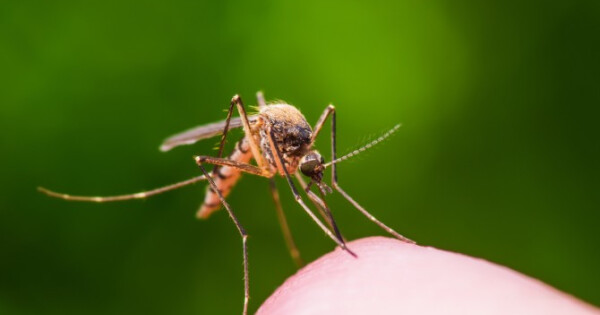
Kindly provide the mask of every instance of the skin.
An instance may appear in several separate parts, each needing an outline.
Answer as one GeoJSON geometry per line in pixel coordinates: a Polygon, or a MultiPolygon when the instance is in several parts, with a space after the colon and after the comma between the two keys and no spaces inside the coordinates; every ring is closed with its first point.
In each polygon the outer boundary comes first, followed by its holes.
{"type": "Polygon", "coordinates": [[[274,314],[574,314],[600,314],[600,310],[546,284],[510,269],[484,260],[433,248],[409,244],[385,237],[371,237],[350,242],[349,247],[358,254],[357,260],[339,249],[325,255],[307,266],[288,279],[266,300],[257,313],[261,315],[274,314]]]}

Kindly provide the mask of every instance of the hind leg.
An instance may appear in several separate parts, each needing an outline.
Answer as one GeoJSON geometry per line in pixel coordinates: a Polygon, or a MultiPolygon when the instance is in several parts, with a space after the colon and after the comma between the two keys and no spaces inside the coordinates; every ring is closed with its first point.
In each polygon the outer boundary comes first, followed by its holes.
{"type": "Polygon", "coordinates": [[[301,257],[292,235],[284,212],[281,203],[278,190],[275,181],[272,177],[270,180],[270,191],[275,204],[276,211],[279,223],[281,227],[283,235],[291,257],[298,268],[302,267],[304,263],[301,257]]]}

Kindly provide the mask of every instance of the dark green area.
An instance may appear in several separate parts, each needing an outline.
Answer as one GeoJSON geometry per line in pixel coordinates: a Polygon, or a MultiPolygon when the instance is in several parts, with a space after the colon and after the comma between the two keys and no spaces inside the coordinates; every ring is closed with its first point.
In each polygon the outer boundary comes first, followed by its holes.
{"type": "MultiPolygon", "coordinates": [[[[199,124],[221,119],[232,95],[239,92],[248,104],[254,104],[254,92],[263,89],[268,99],[282,99],[299,107],[312,124],[330,101],[338,107],[339,153],[349,152],[400,122],[404,125],[392,139],[339,166],[340,180],[347,191],[383,221],[420,243],[484,258],[526,273],[599,306],[600,221],[600,109],[600,7],[597,1],[530,2],[428,1],[245,2],[143,1],[14,1],[0,3],[0,190],[0,314],[238,314],[242,304],[241,241],[225,212],[221,211],[206,221],[196,221],[193,215],[203,198],[205,183],[146,200],[101,205],[65,202],[40,195],[34,188],[39,185],[74,194],[120,194],[152,188],[198,175],[192,154],[213,154],[217,138],[162,154],[156,148],[166,136],[199,124]]],[[[255,310],[266,297],[295,270],[280,235],[266,180],[245,176],[228,199],[250,234],[251,310],[255,310]]],[[[334,247],[294,202],[283,180],[278,179],[286,212],[304,257],[311,261],[334,247]]],[[[343,232],[351,239],[383,233],[335,194],[329,198],[343,232]]],[[[316,145],[329,158],[329,141],[326,135],[316,145]]]]}

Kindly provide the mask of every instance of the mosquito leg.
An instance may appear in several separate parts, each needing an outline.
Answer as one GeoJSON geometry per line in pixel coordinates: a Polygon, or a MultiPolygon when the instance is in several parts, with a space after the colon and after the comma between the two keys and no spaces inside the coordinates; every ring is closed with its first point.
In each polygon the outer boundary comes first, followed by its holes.
{"type": "Polygon", "coordinates": [[[333,184],[334,188],[356,208],[364,215],[376,224],[387,232],[395,237],[400,240],[408,243],[415,244],[416,242],[398,233],[380,221],[372,215],[359,204],[344,191],[339,185],[333,184]]]}
{"type": "MultiPolygon", "coordinates": [[[[225,144],[231,118],[235,104],[231,101],[230,104],[225,121],[225,124],[223,129],[218,151],[217,157],[221,158],[223,155],[224,146],[225,144]]],[[[219,166],[215,166],[212,171],[212,177],[216,177],[219,166]]]]}
{"type": "Polygon", "coordinates": [[[270,180],[270,190],[274,201],[277,214],[278,220],[280,224],[285,241],[291,256],[294,262],[298,268],[303,267],[304,263],[300,256],[300,253],[295,243],[288,224],[281,203],[278,191],[276,185],[275,181],[272,177],[270,180]]]}
{"type": "MultiPolygon", "coordinates": [[[[337,171],[336,165],[335,163],[331,165],[332,169],[332,186],[359,211],[369,219],[381,228],[398,239],[410,243],[415,243],[415,242],[403,236],[377,219],[346,193],[338,184],[337,171]]],[[[321,130],[326,118],[331,114],[331,159],[332,161],[336,159],[336,114],[334,105],[329,105],[319,121],[318,125],[314,130],[321,130]]]]}
{"type": "Polygon", "coordinates": [[[240,95],[236,95],[231,99],[231,104],[237,106],[237,108],[241,118],[245,135],[249,143],[252,153],[253,157],[257,164],[260,169],[266,170],[269,167],[264,157],[261,153],[260,148],[255,139],[253,135],[251,130],[249,121],[242,101],[240,95]]]}
{"type": "Polygon", "coordinates": [[[278,168],[283,170],[286,178],[294,196],[296,200],[301,206],[325,233],[339,246],[353,256],[357,257],[355,253],[350,250],[346,245],[343,239],[336,237],[319,219],[310,209],[304,202],[295,185],[287,169],[284,165],[282,155],[281,153],[275,144],[274,139],[273,131],[269,128],[268,132],[269,138],[269,143],[270,147],[274,154],[274,159],[276,164],[278,168]]]}
{"type": "Polygon", "coordinates": [[[314,130],[312,136],[311,143],[313,143],[320,132],[327,118],[331,115],[335,115],[335,107],[331,104],[327,106],[327,107],[324,111],[315,125],[314,130]]]}
{"type": "Polygon", "coordinates": [[[259,176],[271,178],[274,175],[270,172],[250,164],[244,163],[229,159],[206,156],[195,156],[194,158],[197,164],[200,165],[204,163],[212,164],[218,166],[228,166],[234,168],[243,172],[248,173],[259,176]]]}
{"type": "MultiPolygon", "coordinates": [[[[222,157],[224,146],[226,141],[226,137],[229,129],[229,126],[232,114],[235,104],[231,101],[228,111],[222,135],[219,146],[218,155],[216,155],[220,158],[222,157]]],[[[217,168],[215,167],[212,172],[214,177],[217,168]]]]}
{"type": "MultiPolygon", "coordinates": [[[[232,114],[235,106],[239,104],[238,109],[240,113],[241,119],[244,126],[244,130],[246,133],[246,137],[251,145],[254,137],[246,131],[251,130],[245,127],[249,126],[249,124],[241,99],[234,97],[230,103],[230,104],[225,121],[219,146],[217,157],[217,159],[221,159],[223,156],[223,152],[230,123],[232,114]]],[[[196,215],[200,218],[206,218],[213,210],[204,203],[198,211],[196,215]]],[[[218,163],[213,163],[212,176],[214,178],[223,176],[220,170],[222,165],[218,163]]],[[[243,139],[237,144],[239,145],[242,141],[246,141],[243,139]]],[[[225,191],[224,194],[227,195],[228,191],[225,191]]],[[[240,148],[238,145],[238,150],[240,148]]],[[[259,160],[256,161],[260,162],[259,160]]]]}
{"type": "MultiPolygon", "coordinates": [[[[226,142],[227,135],[229,128],[231,118],[234,108],[235,104],[231,101],[229,106],[223,129],[222,134],[220,141],[219,146],[217,157],[222,159],[224,147],[226,142]]],[[[212,170],[211,175],[213,178],[217,177],[220,173],[219,171],[220,165],[215,165],[212,170]]],[[[202,209],[201,207],[199,211],[198,209],[198,213],[201,213],[202,209]]]]}
{"type": "Polygon", "coordinates": [[[130,194],[111,196],[77,196],[55,192],[39,186],[37,190],[49,196],[66,200],[74,201],[93,202],[101,203],[106,202],[120,201],[136,199],[142,199],[165,192],[177,189],[181,187],[195,183],[206,179],[206,175],[202,175],[183,181],[151,190],[130,194]]]}
{"type": "MultiPolygon", "coordinates": [[[[223,129],[221,136],[220,142],[219,144],[217,157],[222,158],[227,136],[232,115],[235,105],[233,102],[230,102],[230,106],[229,106],[223,129]]],[[[220,170],[220,165],[215,165],[211,172],[211,176],[214,178],[218,177],[220,173],[219,168],[220,170]]],[[[201,207],[197,212],[198,214],[202,213],[202,208],[203,210],[204,202],[201,207]]],[[[196,215],[200,217],[200,215],[196,215]]]]}
{"type": "Polygon", "coordinates": [[[248,235],[243,227],[237,218],[229,205],[222,195],[212,178],[210,178],[208,173],[204,167],[201,161],[198,161],[198,165],[203,173],[208,179],[209,184],[217,194],[221,202],[227,211],[230,217],[236,226],[242,238],[243,254],[244,276],[244,296],[243,315],[247,314],[249,298],[249,278],[247,243],[247,239],[248,235]]]}

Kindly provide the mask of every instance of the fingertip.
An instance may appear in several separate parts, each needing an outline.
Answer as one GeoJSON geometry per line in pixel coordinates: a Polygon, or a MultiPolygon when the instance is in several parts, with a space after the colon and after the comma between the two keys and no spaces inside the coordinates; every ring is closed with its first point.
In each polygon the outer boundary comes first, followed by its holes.
{"type": "Polygon", "coordinates": [[[318,314],[326,313],[343,314],[388,313],[425,314],[434,313],[455,314],[474,313],[497,314],[523,313],[532,314],[598,314],[598,310],[541,282],[499,265],[464,255],[407,243],[385,237],[370,237],[348,243],[348,247],[358,254],[355,258],[338,248],[306,266],[291,277],[268,298],[260,308],[257,314],[318,314]]]}

